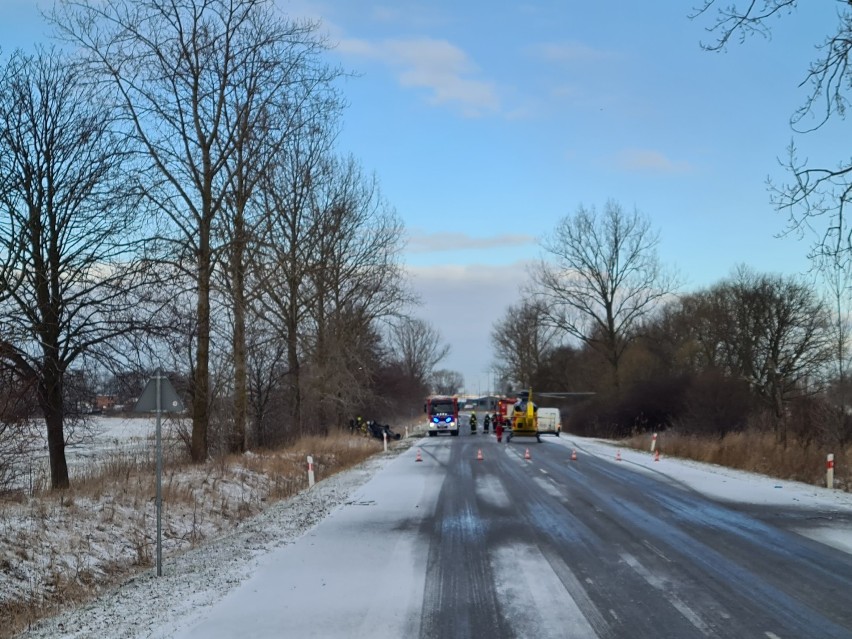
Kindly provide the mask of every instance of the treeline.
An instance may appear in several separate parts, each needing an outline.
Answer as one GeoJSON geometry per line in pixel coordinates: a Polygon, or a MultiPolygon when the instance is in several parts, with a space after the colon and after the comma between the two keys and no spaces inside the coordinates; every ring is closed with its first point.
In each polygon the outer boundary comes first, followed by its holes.
{"type": "Polygon", "coordinates": [[[748,429],[770,430],[783,445],[793,435],[798,442],[842,445],[852,444],[852,421],[849,414],[850,390],[847,378],[848,335],[845,311],[849,272],[835,267],[823,291],[803,277],[758,273],[746,266],[736,267],[731,276],[706,289],[680,294],[678,277],[661,265],[656,251],[659,237],[643,214],[627,212],[610,200],[602,211],[582,207],[562,220],[544,246],[546,257],[532,272],[528,295],[495,323],[492,333],[496,366],[509,388],[528,387],[544,392],[593,392],[562,402],[569,416],[566,427],[578,434],[615,437],[673,428],[682,433],[716,437],[748,429]]]}
{"type": "Polygon", "coordinates": [[[192,427],[186,438],[192,459],[276,444],[345,423],[355,411],[392,411],[392,402],[422,397],[432,368],[445,352],[433,328],[405,314],[413,300],[399,260],[405,228],[372,176],[335,147],[345,101],[335,85],[343,72],[324,61],[327,48],[315,23],[287,18],[271,0],[60,0],[48,18],[64,47],[11,52],[0,71],[0,451],[14,455],[33,417],[42,418],[47,431],[52,487],[69,486],[65,449],[81,389],[97,386],[97,380],[134,379],[137,385],[158,367],[170,372],[188,399],[192,427]]]}

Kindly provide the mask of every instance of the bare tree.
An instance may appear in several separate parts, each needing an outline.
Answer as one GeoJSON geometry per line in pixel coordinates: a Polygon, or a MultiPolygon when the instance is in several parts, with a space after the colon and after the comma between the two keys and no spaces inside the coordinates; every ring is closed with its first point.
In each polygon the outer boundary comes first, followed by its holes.
{"type": "MultiPolygon", "coordinates": [[[[788,214],[788,230],[802,234],[813,231],[817,235],[809,255],[818,266],[832,263],[826,256],[843,254],[848,258],[852,251],[852,227],[848,222],[847,208],[852,192],[852,163],[847,159],[836,165],[814,166],[807,159],[799,159],[795,143],[790,143],[784,164],[790,176],[788,184],[770,184],[771,199],[777,208],[788,214]]],[[[817,55],[810,63],[799,85],[810,86],[804,102],[791,116],[791,124],[795,133],[808,133],[820,128],[834,116],[845,118],[848,102],[847,93],[852,82],[852,68],[848,65],[852,51],[852,3],[835,1],[837,21],[820,43],[815,43],[817,55]]],[[[717,0],[703,0],[691,17],[700,18],[714,14],[708,29],[715,39],[703,46],[711,51],[723,50],[733,38],[742,41],[755,34],[768,37],[772,31],[770,21],[802,11],[816,10],[819,3],[802,3],[795,0],[770,0],[721,3],[717,0]]]]}
{"type": "Polygon", "coordinates": [[[509,307],[501,320],[496,321],[490,334],[495,355],[494,368],[500,377],[526,388],[531,386],[550,351],[557,345],[557,332],[553,325],[548,323],[546,310],[542,301],[525,300],[520,303],[509,307]]]}
{"type": "Polygon", "coordinates": [[[259,191],[263,207],[263,228],[259,230],[261,249],[255,254],[252,270],[257,280],[258,295],[256,302],[259,318],[269,323],[270,328],[286,346],[285,369],[290,398],[289,417],[295,428],[301,429],[302,360],[309,316],[309,301],[313,293],[307,276],[316,263],[314,245],[319,241],[320,229],[319,214],[313,204],[314,192],[326,179],[326,159],[331,152],[333,137],[333,114],[308,106],[298,114],[301,123],[296,134],[287,136],[266,172],[259,191]]]}
{"type": "Polygon", "coordinates": [[[41,51],[33,56],[14,53],[0,76],[0,230],[0,366],[14,370],[20,379],[36,381],[38,404],[46,424],[52,486],[59,489],[70,486],[65,454],[66,389],[71,365],[85,356],[105,361],[115,354],[113,341],[143,325],[132,294],[144,283],[143,271],[137,266],[139,228],[135,204],[125,187],[127,153],[122,139],[113,133],[113,118],[78,67],[71,66],[58,53],[41,51]]]}
{"type": "Polygon", "coordinates": [[[745,267],[740,267],[732,278],[709,289],[683,298],[676,313],[666,313],[666,326],[681,326],[677,332],[683,352],[688,353],[695,372],[718,370],[731,378],[746,381],[752,392],[773,414],[780,439],[785,440],[787,410],[791,401],[820,392],[824,389],[837,344],[832,315],[828,307],[819,298],[812,287],[798,278],[757,274],[745,267]]]}
{"type": "Polygon", "coordinates": [[[464,385],[464,379],[461,372],[443,369],[433,371],[430,384],[432,392],[439,395],[454,395],[460,392],[464,385]]]}
{"type": "Polygon", "coordinates": [[[404,317],[392,323],[388,337],[388,344],[394,359],[398,361],[404,374],[410,379],[425,386],[432,375],[435,366],[449,354],[451,347],[447,344],[442,344],[440,333],[426,321],[416,318],[404,317]]]}
{"type": "Polygon", "coordinates": [[[658,302],[674,291],[677,285],[675,276],[664,271],[657,256],[658,235],[652,231],[649,220],[638,212],[626,214],[619,204],[610,199],[602,212],[580,206],[575,214],[562,219],[551,236],[542,241],[542,245],[551,260],[542,259],[533,272],[536,293],[548,322],[602,354],[611,367],[614,387],[619,387],[619,365],[627,345],[641,324],[657,307],[658,302]]]}
{"type": "MultiPolygon", "coordinates": [[[[403,225],[382,195],[375,176],[367,176],[352,158],[327,157],[322,166],[324,179],[315,183],[311,200],[317,241],[311,244],[310,262],[313,266],[308,272],[308,308],[314,327],[313,337],[307,344],[315,366],[322,367],[325,371],[360,370],[360,374],[349,379],[357,384],[349,388],[352,394],[364,394],[383,359],[375,342],[379,332],[377,324],[400,315],[402,309],[415,300],[406,288],[399,257],[403,241],[403,225]]],[[[320,396],[339,395],[341,386],[329,386],[329,374],[314,378],[321,380],[320,396]]]]}
{"type": "Polygon", "coordinates": [[[292,76],[287,73],[320,48],[313,24],[284,21],[275,12],[271,0],[62,0],[51,17],[59,32],[86,54],[91,69],[113,87],[135,138],[150,160],[151,171],[144,177],[147,195],[170,223],[171,233],[160,238],[173,246],[172,254],[190,258],[196,295],[196,339],[192,389],[192,457],[197,462],[207,458],[210,393],[211,283],[216,247],[214,243],[215,224],[221,219],[231,197],[234,205],[246,199],[248,189],[234,182],[242,162],[236,155],[247,131],[292,76]]]}

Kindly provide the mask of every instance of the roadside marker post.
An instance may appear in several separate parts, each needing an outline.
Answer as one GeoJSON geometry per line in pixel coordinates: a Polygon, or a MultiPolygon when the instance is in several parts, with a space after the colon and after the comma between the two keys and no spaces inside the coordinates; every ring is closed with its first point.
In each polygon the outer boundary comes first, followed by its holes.
{"type": "Polygon", "coordinates": [[[307,467],[309,488],[312,488],[315,484],[315,477],[314,473],[313,460],[312,456],[307,456],[307,467]]]}
{"type": "Polygon", "coordinates": [[[834,488],[834,454],[830,452],[827,456],[826,465],[826,482],[827,488],[832,489],[834,488]]]}
{"type": "Polygon", "coordinates": [[[383,432],[383,442],[384,452],[386,453],[388,449],[387,446],[387,431],[383,432]]]}
{"type": "Polygon", "coordinates": [[[652,439],[650,449],[651,453],[655,451],[655,449],[658,435],[655,432],[652,436],[652,439]]]}

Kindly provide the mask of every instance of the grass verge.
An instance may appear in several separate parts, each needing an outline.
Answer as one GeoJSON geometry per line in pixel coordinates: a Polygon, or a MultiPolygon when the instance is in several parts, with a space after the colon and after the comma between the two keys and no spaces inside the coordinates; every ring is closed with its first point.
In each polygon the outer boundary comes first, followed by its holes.
{"type": "MultiPolygon", "coordinates": [[[[0,639],[7,639],[31,627],[37,621],[90,600],[104,590],[153,565],[155,554],[155,466],[150,452],[127,454],[116,453],[77,472],[72,479],[72,489],[63,491],[43,490],[0,502],[0,639]]],[[[174,451],[166,462],[162,479],[163,497],[163,553],[165,557],[182,552],[233,530],[239,524],[271,505],[307,489],[307,456],[312,455],[317,482],[355,466],[383,449],[378,440],[339,434],[326,437],[306,437],[283,449],[251,452],[219,458],[200,465],[185,463],[174,451]]],[[[406,448],[412,440],[388,443],[395,448],[406,448]]]]}
{"type": "MultiPolygon", "coordinates": [[[[786,445],[779,443],[773,433],[746,432],[728,434],[722,437],[703,437],[667,432],[659,433],[656,447],[662,454],[699,461],[762,474],[786,480],[798,481],[821,486],[826,486],[826,453],[833,453],[835,458],[835,477],[834,488],[852,492],[852,448],[829,450],[789,438],[786,445]]],[[[651,434],[644,434],[635,436],[625,441],[625,446],[644,451],[650,450],[651,434]]]]}

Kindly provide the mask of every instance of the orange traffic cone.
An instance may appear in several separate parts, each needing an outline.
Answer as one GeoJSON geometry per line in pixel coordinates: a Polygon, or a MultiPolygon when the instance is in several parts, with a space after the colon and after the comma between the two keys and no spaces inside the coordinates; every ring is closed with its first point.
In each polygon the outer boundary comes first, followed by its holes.
{"type": "Polygon", "coordinates": [[[655,455],[654,460],[655,462],[659,462],[660,460],[660,453],[658,449],[656,452],[655,450],[655,455]]]}
{"type": "Polygon", "coordinates": [[[420,447],[419,449],[418,447],[415,461],[417,462],[421,462],[423,461],[420,447]]]}
{"type": "Polygon", "coordinates": [[[484,459],[483,454],[481,449],[478,449],[477,457],[475,458],[479,461],[481,461],[484,459]]]}
{"type": "Polygon", "coordinates": [[[576,461],[577,459],[577,454],[576,449],[573,449],[572,452],[570,459],[573,461],[576,461]]]}
{"type": "Polygon", "coordinates": [[[531,458],[531,457],[529,449],[528,447],[525,451],[524,458],[526,460],[530,460],[531,458]]]}
{"type": "Polygon", "coordinates": [[[615,457],[616,461],[622,461],[621,453],[620,450],[618,450],[615,457]]]}

